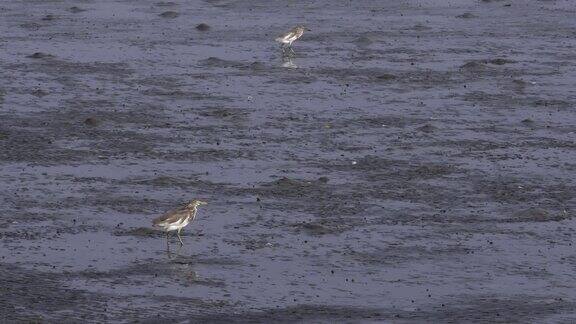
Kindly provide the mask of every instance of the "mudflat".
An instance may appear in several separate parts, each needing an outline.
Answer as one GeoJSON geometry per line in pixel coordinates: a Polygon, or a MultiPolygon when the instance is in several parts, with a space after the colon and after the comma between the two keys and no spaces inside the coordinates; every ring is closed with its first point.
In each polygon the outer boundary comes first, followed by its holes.
{"type": "Polygon", "coordinates": [[[204,1],[2,1],[0,11],[0,321],[193,322],[491,322],[576,322],[576,259],[574,243],[576,195],[576,38],[575,5],[570,1],[471,0],[457,1],[269,1],[208,0],[204,1]],[[163,233],[151,229],[151,219],[193,198],[209,201],[183,233],[185,245],[180,249],[175,238],[168,250],[163,233]],[[310,29],[293,45],[296,56],[284,59],[275,38],[300,23],[310,29]]]}

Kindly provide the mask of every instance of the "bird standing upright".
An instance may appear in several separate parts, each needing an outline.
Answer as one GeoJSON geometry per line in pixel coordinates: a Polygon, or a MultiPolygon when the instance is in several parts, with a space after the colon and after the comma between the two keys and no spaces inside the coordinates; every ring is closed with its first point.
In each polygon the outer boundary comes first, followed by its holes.
{"type": "Polygon", "coordinates": [[[166,231],[167,241],[169,245],[169,232],[172,231],[177,230],[177,235],[182,246],[184,244],[181,238],[180,233],[182,229],[195,219],[197,211],[198,206],[207,204],[206,202],[199,200],[193,200],[181,208],[170,211],[163,215],[153,220],[153,226],[161,229],[166,231]]]}
{"type": "Polygon", "coordinates": [[[292,43],[301,37],[306,29],[304,26],[299,25],[291,29],[290,31],[275,39],[278,42],[282,44],[283,53],[285,53],[286,49],[289,49],[294,55],[294,52],[292,48],[292,43]]]}

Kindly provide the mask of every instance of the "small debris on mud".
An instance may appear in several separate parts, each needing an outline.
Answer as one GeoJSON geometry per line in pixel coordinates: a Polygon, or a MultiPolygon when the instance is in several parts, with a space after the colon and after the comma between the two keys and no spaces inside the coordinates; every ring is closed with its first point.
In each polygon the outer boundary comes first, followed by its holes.
{"type": "Polygon", "coordinates": [[[195,28],[200,31],[208,31],[210,28],[210,26],[204,23],[199,23],[201,24],[198,24],[195,28]]]}
{"type": "Polygon", "coordinates": [[[488,61],[488,63],[496,65],[503,65],[508,64],[515,63],[515,61],[507,59],[501,58],[496,58],[498,59],[493,59],[488,61]]]}
{"type": "Polygon", "coordinates": [[[318,178],[318,181],[322,183],[327,183],[329,182],[329,178],[327,177],[322,177],[318,178]]]}
{"type": "Polygon", "coordinates": [[[302,223],[294,224],[294,227],[298,228],[303,230],[310,235],[318,235],[332,234],[338,231],[319,223],[313,223],[307,222],[309,223],[302,223]]]}
{"type": "Polygon", "coordinates": [[[469,19],[473,18],[477,18],[478,17],[473,14],[469,12],[467,12],[460,15],[455,16],[458,18],[469,19]]]}
{"type": "Polygon", "coordinates": [[[381,74],[375,77],[377,78],[375,79],[383,81],[393,80],[397,79],[397,76],[390,74],[381,74]]]}
{"type": "Polygon", "coordinates": [[[159,2],[155,3],[156,6],[161,7],[172,7],[177,5],[177,3],[173,2],[159,2]]]}
{"type": "Polygon", "coordinates": [[[430,124],[427,124],[417,128],[418,131],[426,133],[431,133],[437,130],[438,129],[434,126],[430,124]]]}
{"type": "Polygon", "coordinates": [[[75,6],[68,8],[68,10],[69,12],[74,13],[78,13],[86,11],[86,9],[83,9],[79,7],[75,6]]]}
{"type": "Polygon", "coordinates": [[[167,11],[160,14],[159,15],[160,17],[165,18],[175,18],[179,16],[179,13],[174,11],[167,11]]]}
{"type": "Polygon", "coordinates": [[[32,95],[40,98],[48,95],[49,93],[41,89],[36,89],[31,92],[32,95]]]}
{"type": "Polygon", "coordinates": [[[53,15],[50,14],[45,16],[40,20],[47,21],[52,21],[57,19],[57,17],[53,15]]]}
{"type": "Polygon", "coordinates": [[[535,123],[534,120],[530,119],[531,118],[527,118],[521,121],[521,122],[526,125],[533,125],[535,123]]]}
{"type": "Polygon", "coordinates": [[[84,120],[84,124],[90,126],[97,126],[101,124],[101,121],[94,117],[89,117],[84,120]]]}
{"type": "Polygon", "coordinates": [[[51,58],[55,57],[53,55],[40,52],[36,52],[32,54],[26,57],[36,59],[44,59],[51,58]]]}

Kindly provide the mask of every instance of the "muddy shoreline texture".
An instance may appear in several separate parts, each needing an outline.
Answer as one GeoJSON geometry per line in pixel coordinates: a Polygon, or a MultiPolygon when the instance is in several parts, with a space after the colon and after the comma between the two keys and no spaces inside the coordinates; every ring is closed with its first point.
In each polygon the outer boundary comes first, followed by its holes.
{"type": "Polygon", "coordinates": [[[350,2],[318,1],[76,1],[3,1],[0,9],[0,321],[189,322],[435,322],[570,323],[576,321],[576,259],[574,241],[576,196],[576,73],[576,7],[569,1],[371,1],[350,2]],[[168,252],[162,234],[150,229],[151,219],[193,197],[209,201],[193,224],[183,231],[184,248],[174,243],[168,252]],[[296,58],[283,60],[274,38],[300,22],[312,30],[294,44],[296,58]]]}

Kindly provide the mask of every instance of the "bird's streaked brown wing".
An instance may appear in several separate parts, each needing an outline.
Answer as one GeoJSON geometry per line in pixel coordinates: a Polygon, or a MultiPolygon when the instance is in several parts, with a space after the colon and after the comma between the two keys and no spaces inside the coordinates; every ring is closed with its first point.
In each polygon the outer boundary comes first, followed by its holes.
{"type": "Polygon", "coordinates": [[[294,35],[298,35],[299,33],[299,27],[296,27],[292,28],[289,32],[289,34],[294,35]]]}
{"type": "Polygon", "coordinates": [[[158,217],[153,220],[153,225],[158,225],[164,223],[173,223],[184,216],[187,216],[189,212],[184,208],[179,208],[174,210],[170,211],[163,215],[158,217]]]}

